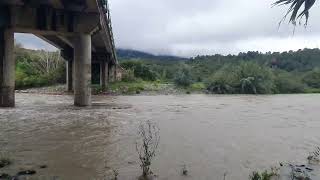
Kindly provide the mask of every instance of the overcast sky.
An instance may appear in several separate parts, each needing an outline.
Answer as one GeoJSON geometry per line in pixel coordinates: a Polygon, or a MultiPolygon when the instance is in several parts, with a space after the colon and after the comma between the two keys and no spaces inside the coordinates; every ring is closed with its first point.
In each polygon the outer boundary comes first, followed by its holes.
{"type": "MultiPolygon", "coordinates": [[[[311,11],[311,17],[309,25],[306,29],[302,26],[296,28],[295,36],[293,33],[293,25],[288,25],[287,20],[278,30],[278,23],[285,13],[286,7],[277,7],[271,8],[271,5],[274,0],[161,0],[109,0],[110,2],[115,39],[117,48],[125,48],[139,50],[157,54],[175,55],[188,57],[192,56],[208,54],[236,54],[243,51],[247,51],[251,50],[264,52],[269,51],[278,51],[295,50],[306,47],[313,48],[318,48],[320,44],[320,12],[318,3],[311,11]]],[[[17,34],[15,38],[27,48],[42,49],[53,49],[49,45],[29,36],[17,34]]]]}

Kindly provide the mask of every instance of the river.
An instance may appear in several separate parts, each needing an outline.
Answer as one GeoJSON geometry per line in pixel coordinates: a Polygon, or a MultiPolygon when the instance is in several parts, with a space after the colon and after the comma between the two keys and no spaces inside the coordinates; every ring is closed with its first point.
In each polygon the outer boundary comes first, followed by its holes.
{"type": "Polygon", "coordinates": [[[64,180],[75,180],[102,179],[111,175],[113,169],[117,169],[119,173],[119,179],[130,180],[135,179],[140,173],[138,157],[135,148],[139,123],[150,120],[156,123],[160,129],[160,138],[159,151],[152,165],[153,172],[158,175],[158,180],[222,180],[224,173],[227,173],[227,179],[246,180],[252,171],[266,169],[281,162],[304,162],[309,152],[320,145],[320,95],[314,94],[294,95],[250,96],[179,95],[159,96],[93,96],[93,107],[84,108],[72,107],[73,96],[66,96],[23,94],[16,94],[16,108],[0,108],[0,149],[2,156],[9,156],[14,164],[2,170],[12,174],[23,168],[32,168],[37,170],[36,178],[40,179],[46,177],[57,177],[64,180]],[[180,176],[184,163],[189,171],[189,176],[185,177],[180,176]],[[43,164],[48,165],[46,169],[37,168],[43,164]]]}

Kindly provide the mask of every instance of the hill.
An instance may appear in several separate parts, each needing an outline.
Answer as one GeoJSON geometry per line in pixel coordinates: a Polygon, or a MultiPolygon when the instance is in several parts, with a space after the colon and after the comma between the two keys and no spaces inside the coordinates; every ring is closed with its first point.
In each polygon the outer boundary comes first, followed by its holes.
{"type": "Polygon", "coordinates": [[[120,60],[138,59],[145,60],[154,60],[171,61],[184,61],[189,59],[181,57],[176,56],[162,55],[155,55],[148,53],[140,51],[135,50],[123,49],[117,49],[117,55],[120,60]]]}

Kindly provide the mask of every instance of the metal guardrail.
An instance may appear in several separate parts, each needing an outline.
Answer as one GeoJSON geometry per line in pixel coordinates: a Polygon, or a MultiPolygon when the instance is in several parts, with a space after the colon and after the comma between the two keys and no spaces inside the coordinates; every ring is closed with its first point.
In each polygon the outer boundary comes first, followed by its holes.
{"type": "Polygon", "coordinates": [[[115,64],[118,64],[116,50],[114,40],[112,25],[110,10],[108,0],[97,0],[100,1],[103,8],[102,12],[100,8],[100,13],[103,13],[103,15],[104,21],[101,22],[102,26],[106,26],[105,28],[109,29],[108,30],[108,34],[110,37],[112,51],[113,57],[115,61],[115,64]],[[104,23],[106,22],[107,24],[104,23]]]}

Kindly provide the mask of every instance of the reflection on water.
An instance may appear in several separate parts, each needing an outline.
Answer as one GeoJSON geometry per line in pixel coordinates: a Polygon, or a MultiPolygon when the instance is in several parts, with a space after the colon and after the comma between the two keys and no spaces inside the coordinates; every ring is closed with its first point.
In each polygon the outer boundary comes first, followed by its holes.
{"type": "Polygon", "coordinates": [[[177,96],[142,96],[94,97],[95,104],[89,108],[77,108],[72,106],[73,98],[69,96],[56,96],[21,94],[17,94],[17,107],[13,109],[0,109],[0,147],[5,150],[14,161],[13,165],[4,170],[12,173],[16,172],[21,168],[35,168],[44,164],[48,165],[47,169],[38,170],[37,177],[53,177],[57,176],[61,179],[76,180],[101,179],[111,174],[111,169],[119,169],[120,179],[131,180],[140,174],[137,154],[135,150],[135,143],[137,136],[137,127],[141,121],[152,120],[158,123],[161,137],[158,155],[155,160],[153,166],[154,172],[159,175],[159,180],[166,180],[195,179],[202,180],[223,179],[223,175],[226,171],[228,179],[247,179],[249,173],[254,170],[267,168],[273,165],[277,165],[279,161],[304,161],[307,154],[320,144],[320,123],[319,119],[320,95],[288,95],[266,96],[217,96],[199,95],[177,96]],[[190,177],[181,177],[180,170],[185,163],[188,166],[190,177]]]}

